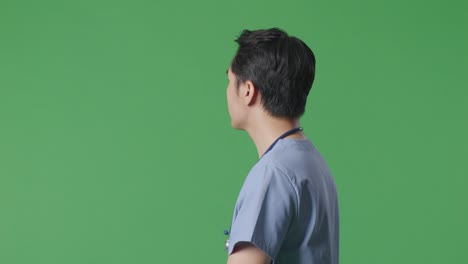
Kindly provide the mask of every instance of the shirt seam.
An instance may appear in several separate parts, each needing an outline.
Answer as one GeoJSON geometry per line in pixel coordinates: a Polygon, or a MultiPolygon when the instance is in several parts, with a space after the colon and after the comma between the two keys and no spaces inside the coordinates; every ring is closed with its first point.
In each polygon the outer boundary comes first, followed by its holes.
{"type": "Polygon", "coordinates": [[[291,178],[285,171],[277,162],[273,161],[270,164],[276,168],[286,177],[288,181],[291,185],[294,190],[296,199],[296,204],[295,213],[296,221],[299,217],[300,200],[299,197],[299,191],[298,187],[294,184],[291,178]]]}

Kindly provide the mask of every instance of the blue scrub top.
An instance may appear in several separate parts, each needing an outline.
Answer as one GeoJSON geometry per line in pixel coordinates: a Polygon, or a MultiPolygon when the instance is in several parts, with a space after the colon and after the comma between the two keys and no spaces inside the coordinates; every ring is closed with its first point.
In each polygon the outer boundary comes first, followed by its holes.
{"type": "Polygon", "coordinates": [[[325,161],[309,139],[280,139],[274,148],[263,156],[251,170],[245,180],[237,200],[233,216],[230,234],[228,254],[232,253],[237,242],[250,242],[262,250],[277,264],[287,263],[292,264],[330,263],[337,264],[339,253],[339,217],[337,193],[334,180],[325,161]]]}

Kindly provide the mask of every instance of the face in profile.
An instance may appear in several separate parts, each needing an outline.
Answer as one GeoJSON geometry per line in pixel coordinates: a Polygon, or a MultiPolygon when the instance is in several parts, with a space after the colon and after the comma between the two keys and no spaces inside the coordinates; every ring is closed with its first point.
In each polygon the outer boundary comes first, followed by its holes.
{"type": "Polygon", "coordinates": [[[238,91],[238,89],[236,86],[236,77],[232,72],[230,68],[229,69],[227,73],[227,74],[229,82],[227,88],[226,95],[227,93],[227,101],[228,109],[231,120],[231,126],[236,129],[242,129],[242,116],[243,118],[242,110],[242,106],[238,91]]]}

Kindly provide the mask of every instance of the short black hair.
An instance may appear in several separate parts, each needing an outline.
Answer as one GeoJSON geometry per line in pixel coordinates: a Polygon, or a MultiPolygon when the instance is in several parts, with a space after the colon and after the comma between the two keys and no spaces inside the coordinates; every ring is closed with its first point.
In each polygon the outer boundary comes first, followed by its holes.
{"type": "Polygon", "coordinates": [[[231,63],[231,70],[237,79],[236,87],[248,80],[252,82],[258,90],[261,95],[263,106],[273,117],[298,118],[304,114],[307,97],[312,86],[315,76],[315,57],[312,51],[304,42],[297,38],[289,35],[284,31],[278,28],[272,28],[252,31],[248,30],[243,30],[239,37],[235,41],[239,46],[237,51],[231,63]]]}

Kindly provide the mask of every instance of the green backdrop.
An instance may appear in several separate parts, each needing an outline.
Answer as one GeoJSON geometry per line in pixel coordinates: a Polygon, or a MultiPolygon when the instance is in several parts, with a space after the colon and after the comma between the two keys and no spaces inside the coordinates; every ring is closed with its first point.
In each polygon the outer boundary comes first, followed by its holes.
{"type": "Polygon", "coordinates": [[[236,49],[235,38],[244,28],[252,29],[280,27],[308,43],[317,56],[317,75],[302,122],[305,131],[325,157],[335,177],[339,189],[341,216],[341,263],[467,263],[468,229],[467,159],[468,155],[468,95],[466,81],[468,67],[467,4],[463,1],[213,1],[89,1],[24,1],[0,0],[0,264],[159,263],[226,263],[223,230],[229,227],[236,197],[246,174],[257,159],[256,151],[247,134],[231,129],[225,98],[227,82],[225,72],[236,49]]]}

